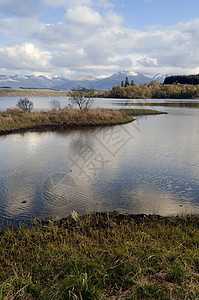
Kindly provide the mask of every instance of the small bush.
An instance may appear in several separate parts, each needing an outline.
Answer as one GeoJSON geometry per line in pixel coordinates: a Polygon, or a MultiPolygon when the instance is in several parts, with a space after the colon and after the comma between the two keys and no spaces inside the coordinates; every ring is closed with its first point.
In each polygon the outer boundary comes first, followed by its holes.
{"type": "Polygon", "coordinates": [[[61,109],[61,105],[59,101],[57,100],[52,100],[51,102],[50,100],[50,105],[52,110],[60,110],[61,109]]]}

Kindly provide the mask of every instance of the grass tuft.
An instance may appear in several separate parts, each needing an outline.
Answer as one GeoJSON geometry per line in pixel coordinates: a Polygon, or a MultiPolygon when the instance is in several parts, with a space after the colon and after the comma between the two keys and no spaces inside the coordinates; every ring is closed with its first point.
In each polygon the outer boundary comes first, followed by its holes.
{"type": "Polygon", "coordinates": [[[19,229],[2,229],[0,239],[0,299],[199,299],[199,272],[198,268],[199,256],[199,217],[195,216],[173,217],[163,217],[152,215],[122,215],[115,213],[97,213],[76,218],[70,217],[59,221],[46,223],[38,221],[31,228],[23,226],[19,229]]]}

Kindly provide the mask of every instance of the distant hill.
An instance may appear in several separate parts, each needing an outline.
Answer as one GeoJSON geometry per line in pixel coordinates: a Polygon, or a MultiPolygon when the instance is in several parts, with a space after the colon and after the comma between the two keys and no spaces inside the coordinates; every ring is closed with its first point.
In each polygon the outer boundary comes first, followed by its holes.
{"type": "Polygon", "coordinates": [[[0,75],[0,87],[3,87],[8,86],[12,88],[52,88],[56,85],[62,84],[65,83],[70,82],[68,79],[60,77],[57,77],[50,79],[44,76],[36,76],[32,75],[28,76],[23,76],[13,75],[15,76],[0,75]]]}
{"type": "Polygon", "coordinates": [[[111,89],[114,85],[119,84],[119,86],[123,80],[124,82],[127,76],[130,83],[133,79],[133,82],[139,85],[142,83],[149,83],[153,80],[160,81],[158,82],[163,83],[166,75],[158,74],[152,77],[139,73],[130,72],[125,71],[121,71],[108,77],[97,78],[93,77],[89,77],[81,78],[74,80],[70,80],[66,78],[62,77],[55,77],[51,79],[44,76],[33,76],[35,75],[24,76],[12,75],[14,76],[4,75],[0,75],[0,87],[23,88],[45,88],[59,90],[66,90],[74,88],[81,86],[87,88],[92,88],[96,90],[107,90],[111,89]]]}

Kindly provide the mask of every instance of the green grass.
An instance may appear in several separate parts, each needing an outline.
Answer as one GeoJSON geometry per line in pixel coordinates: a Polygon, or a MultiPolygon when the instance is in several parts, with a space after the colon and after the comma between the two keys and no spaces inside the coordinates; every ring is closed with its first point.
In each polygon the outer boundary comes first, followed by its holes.
{"type": "Polygon", "coordinates": [[[7,229],[1,233],[0,240],[0,299],[195,299],[199,299],[199,217],[195,216],[174,217],[120,215],[115,213],[108,214],[104,213],[82,216],[76,219],[69,217],[59,222],[39,222],[30,228],[24,226],[20,229],[7,229]]]}
{"type": "Polygon", "coordinates": [[[157,111],[155,112],[148,110],[124,110],[98,109],[92,109],[82,112],[80,110],[69,108],[65,108],[61,110],[42,111],[32,112],[24,112],[20,110],[16,109],[8,110],[4,112],[0,112],[0,134],[35,129],[65,128],[70,127],[95,126],[113,125],[122,124],[130,122],[134,120],[134,116],[140,114],[145,114],[158,113],[157,111]]]}
{"type": "Polygon", "coordinates": [[[134,116],[147,115],[155,115],[162,114],[166,114],[168,113],[157,111],[158,110],[146,109],[121,109],[121,112],[125,114],[126,115],[130,116],[130,115],[134,116]]]}

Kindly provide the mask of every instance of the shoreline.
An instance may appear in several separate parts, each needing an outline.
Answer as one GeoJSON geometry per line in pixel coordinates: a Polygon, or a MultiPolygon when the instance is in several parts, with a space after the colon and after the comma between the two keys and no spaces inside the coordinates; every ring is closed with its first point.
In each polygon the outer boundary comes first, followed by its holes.
{"type": "MultiPolygon", "coordinates": [[[[163,96],[162,96],[161,92],[158,96],[151,93],[151,89],[154,87],[150,87],[143,85],[146,88],[141,88],[140,86],[129,86],[128,88],[132,89],[133,93],[131,92],[128,96],[128,91],[126,94],[126,88],[122,87],[119,85],[115,85],[112,89],[108,90],[100,91],[95,91],[92,97],[95,98],[118,99],[147,99],[145,100],[151,99],[156,100],[163,99],[167,100],[171,99],[180,100],[197,100],[199,99],[198,95],[194,96],[192,95],[189,97],[186,91],[184,96],[182,96],[182,93],[179,93],[183,87],[179,87],[179,91],[175,93],[175,92],[170,93],[169,91],[174,85],[168,84],[170,85],[159,85],[160,91],[162,88],[163,96]],[[150,92],[147,95],[145,92],[146,89],[150,92]],[[137,95],[137,88],[139,92],[137,95]],[[144,93],[143,95],[142,90],[144,93]],[[119,96],[118,94],[119,91],[119,96]]],[[[56,90],[44,88],[40,88],[36,89],[32,88],[4,88],[0,87],[0,98],[3,97],[48,97],[70,97],[70,90],[56,90]]],[[[190,85],[186,85],[189,89],[190,85]]],[[[191,86],[193,88],[195,86],[191,86]]]]}
{"type": "Polygon", "coordinates": [[[32,131],[36,132],[39,131],[52,131],[56,130],[73,129],[79,129],[89,127],[87,128],[92,127],[109,126],[113,126],[127,124],[130,122],[134,121],[136,119],[134,119],[131,121],[124,122],[118,123],[103,123],[103,125],[97,125],[93,124],[87,125],[82,124],[72,125],[73,124],[65,125],[46,125],[38,126],[27,128],[23,128],[10,130],[0,131],[0,136],[6,134],[20,133],[32,131]]]}
{"type": "MultiPolygon", "coordinates": [[[[69,228],[74,225],[75,227],[77,224],[77,220],[84,220],[88,218],[88,217],[92,219],[97,221],[98,226],[105,224],[104,221],[110,218],[111,219],[116,223],[114,224],[119,224],[122,222],[124,222],[132,220],[137,224],[143,223],[144,222],[149,223],[155,221],[162,222],[165,224],[172,222],[173,225],[185,224],[186,223],[187,224],[194,221],[199,225],[199,214],[172,215],[165,216],[157,214],[153,214],[137,213],[133,214],[125,213],[120,213],[116,211],[112,211],[114,212],[96,212],[80,215],[79,215],[75,212],[73,212],[68,216],[54,221],[50,219],[47,221],[40,221],[43,225],[47,224],[52,221],[54,225],[63,226],[65,226],[69,228]]],[[[90,222],[95,226],[95,221],[94,223],[90,222]]]]}

